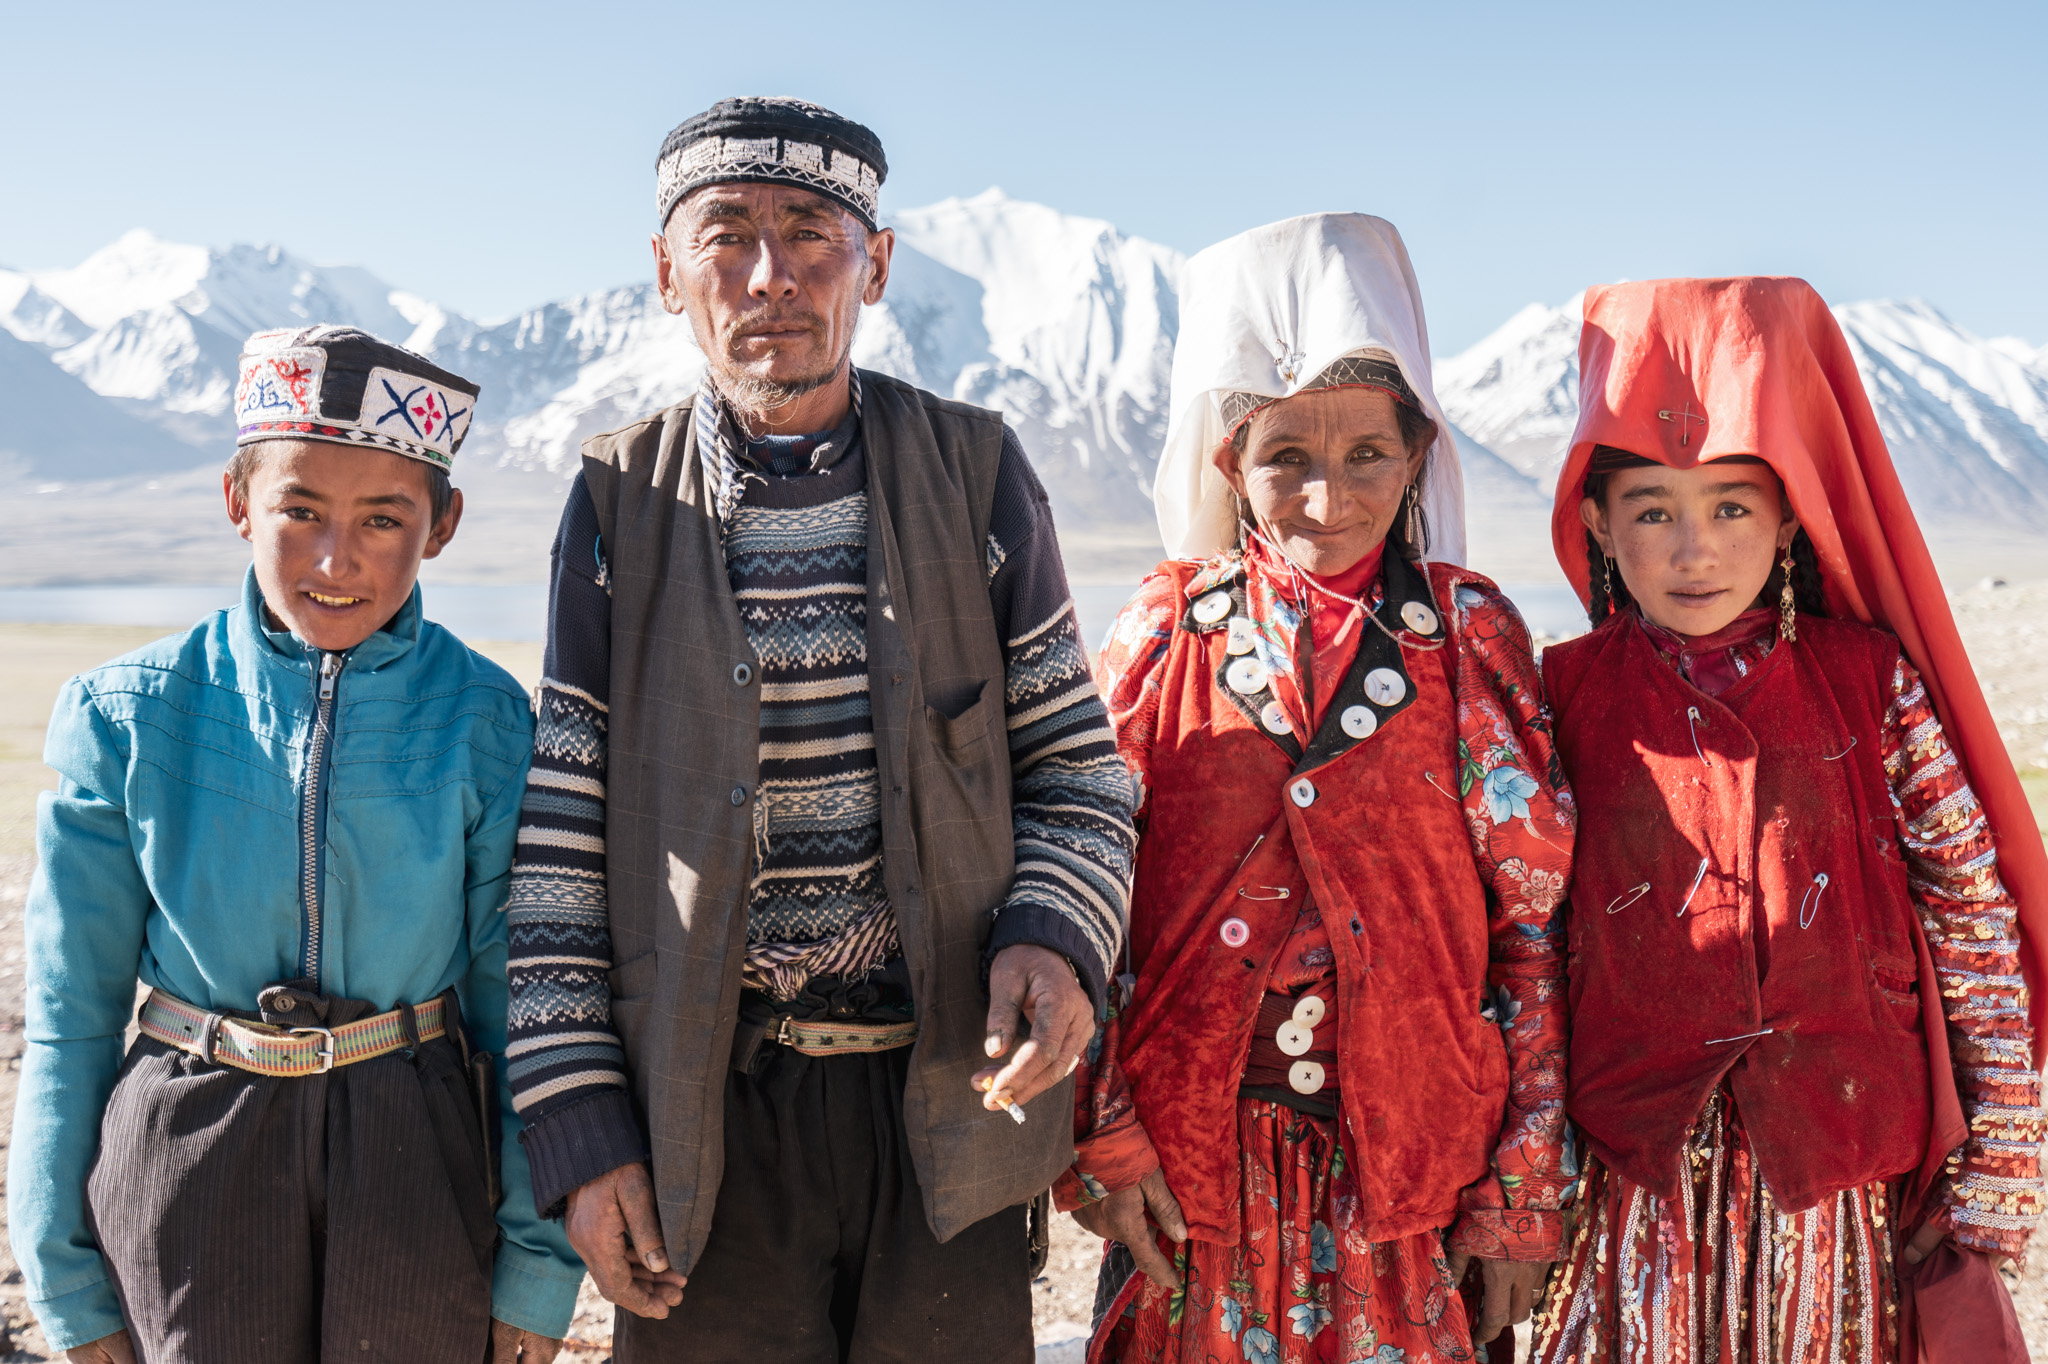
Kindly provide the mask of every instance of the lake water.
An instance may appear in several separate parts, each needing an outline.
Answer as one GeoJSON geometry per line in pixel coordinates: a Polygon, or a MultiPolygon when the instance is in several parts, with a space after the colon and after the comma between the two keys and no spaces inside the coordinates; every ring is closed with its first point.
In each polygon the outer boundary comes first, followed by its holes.
{"type": "MultiPolygon", "coordinates": [[[[137,625],[179,629],[239,599],[239,584],[212,586],[113,586],[0,589],[0,622],[137,625]]],[[[542,584],[483,585],[429,584],[423,589],[426,615],[467,640],[540,641],[545,633],[546,589],[542,584]]],[[[1585,616],[1569,586],[1558,584],[1507,584],[1506,589],[1533,629],[1559,637],[1584,630],[1585,616]]],[[[1073,592],[1084,640],[1092,649],[1101,643],[1116,613],[1135,590],[1135,584],[1077,586],[1073,592]]]]}

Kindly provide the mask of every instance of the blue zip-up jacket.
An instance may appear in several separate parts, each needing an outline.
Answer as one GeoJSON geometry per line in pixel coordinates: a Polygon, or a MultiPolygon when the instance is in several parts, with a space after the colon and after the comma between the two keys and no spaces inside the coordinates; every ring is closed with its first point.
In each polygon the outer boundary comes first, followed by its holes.
{"type": "Polygon", "coordinates": [[[121,1309],[88,1225],[84,1190],[135,1002],[136,980],[208,1009],[254,1011],[260,988],[316,969],[323,992],[387,1009],[456,987],[475,1044],[500,1058],[504,1201],[493,1289],[494,1316],[553,1338],[566,1335],[583,1269],[557,1223],[537,1217],[503,1062],[507,1011],[505,903],[533,727],[528,701],[514,679],[422,616],[419,589],[390,625],[338,659],[325,754],[314,754],[322,656],[287,632],[268,630],[253,570],[238,605],[68,682],[48,726],[45,759],[62,780],[38,805],[39,864],[26,906],[26,1039],[8,1169],[10,1237],[32,1307],[52,1345],[63,1350],[122,1328],[121,1309]],[[309,780],[317,783],[310,837],[302,809],[309,780]],[[301,893],[308,863],[317,896],[301,893]]]}

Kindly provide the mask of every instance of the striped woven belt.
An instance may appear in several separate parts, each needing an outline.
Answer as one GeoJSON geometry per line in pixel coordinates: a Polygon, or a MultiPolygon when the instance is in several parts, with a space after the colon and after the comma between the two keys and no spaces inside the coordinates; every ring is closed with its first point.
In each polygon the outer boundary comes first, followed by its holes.
{"type": "Polygon", "coordinates": [[[142,1034],[213,1062],[226,1064],[256,1074],[280,1078],[297,1078],[323,1074],[337,1067],[371,1059],[446,1035],[445,1007],[441,996],[413,1008],[415,1035],[407,1038],[400,1009],[335,1027],[290,1027],[243,1020],[197,1008],[159,990],[152,990],[140,1013],[138,1023],[142,1034]]]}
{"type": "Polygon", "coordinates": [[[910,1021],[899,1023],[835,1022],[796,1019],[782,1015],[765,1040],[790,1047],[802,1055],[819,1056],[881,1052],[912,1045],[917,1035],[917,1025],[910,1021]]]}

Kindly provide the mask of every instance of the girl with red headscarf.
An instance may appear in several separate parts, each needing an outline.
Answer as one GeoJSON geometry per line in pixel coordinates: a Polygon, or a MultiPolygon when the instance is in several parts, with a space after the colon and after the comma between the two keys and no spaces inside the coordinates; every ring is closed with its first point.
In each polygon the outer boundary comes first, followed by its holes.
{"type": "Polygon", "coordinates": [[[1660,280],[1589,291],[1581,344],[1581,416],[1558,487],[1553,539],[1596,628],[1544,655],[1558,748],[1582,816],[1572,887],[1570,1112],[1589,1149],[1574,1233],[1538,1316],[1538,1361],[1864,1361],[2026,1358],[1990,1257],[2018,1255],[2040,1213],[2042,1116],[2034,1043],[2048,860],[1970,667],[1841,332],[1819,296],[1801,280],[1660,280]]]}

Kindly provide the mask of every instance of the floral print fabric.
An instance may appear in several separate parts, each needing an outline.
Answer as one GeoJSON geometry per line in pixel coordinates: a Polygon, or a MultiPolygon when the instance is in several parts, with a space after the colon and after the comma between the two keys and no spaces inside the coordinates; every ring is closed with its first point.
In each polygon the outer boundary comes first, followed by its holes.
{"type": "Polygon", "coordinates": [[[1140,1276],[1099,1334],[1090,1360],[1123,1364],[1426,1364],[1484,1359],[1472,1346],[1466,1308],[1451,1279],[1441,1235],[1429,1231],[1391,1242],[1370,1243],[1356,1232],[1357,1197],[1334,1122],[1302,1114],[1278,1104],[1247,1098],[1239,1102],[1244,1239],[1234,1247],[1195,1239],[1178,1246],[1162,1241],[1183,1276],[1183,1289],[1169,1293],[1140,1276]]]}

